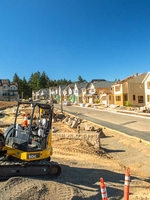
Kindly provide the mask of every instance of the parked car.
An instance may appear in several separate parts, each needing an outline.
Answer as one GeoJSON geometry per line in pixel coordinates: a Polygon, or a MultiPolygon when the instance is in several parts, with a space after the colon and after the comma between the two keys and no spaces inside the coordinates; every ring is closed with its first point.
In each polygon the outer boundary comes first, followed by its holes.
{"type": "Polygon", "coordinates": [[[63,103],[65,104],[63,105],[67,106],[71,106],[71,102],[69,101],[63,103]]]}

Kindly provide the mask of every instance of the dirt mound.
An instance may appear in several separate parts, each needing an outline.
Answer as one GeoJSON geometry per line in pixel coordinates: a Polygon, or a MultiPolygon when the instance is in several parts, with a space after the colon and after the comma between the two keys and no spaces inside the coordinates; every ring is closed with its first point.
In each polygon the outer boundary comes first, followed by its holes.
{"type": "Polygon", "coordinates": [[[53,145],[54,150],[59,150],[59,146],[61,150],[63,147],[63,152],[64,150],[66,154],[68,152],[69,154],[72,153],[90,154],[99,155],[97,154],[101,155],[105,155],[105,152],[104,151],[100,149],[101,150],[96,150],[91,144],[84,140],[76,139],[61,139],[57,140],[54,140],[53,145]]]}

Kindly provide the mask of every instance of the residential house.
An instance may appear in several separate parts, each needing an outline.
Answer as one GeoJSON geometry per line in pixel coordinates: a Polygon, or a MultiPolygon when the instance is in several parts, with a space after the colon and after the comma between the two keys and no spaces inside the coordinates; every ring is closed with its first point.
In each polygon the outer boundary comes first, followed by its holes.
{"type": "Polygon", "coordinates": [[[74,83],[69,84],[68,87],[67,85],[63,91],[64,99],[66,101],[70,101],[74,102],[75,101],[74,90],[74,83]]]}
{"type": "Polygon", "coordinates": [[[40,100],[44,100],[49,98],[49,89],[48,88],[45,88],[41,89],[37,91],[33,90],[35,91],[32,91],[32,99],[35,100],[39,99],[40,100]]]}
{"type": "Polygon", "coordinates": [[[59,85],[58,90],[57,101],[61,101],[61,97],[62,99],[63,101],[64,99],[64,95],[63,91],[65,90],[66,86],[67,85],[59,85]]]}
{"type": "Polygon", "coordinates": [[[148,106],[150,105],[150,72],[148,72],[144,79],[142,83],[144,84],[145,98],[145,105],[148,106]]]}
{"type": "Polygon", "coordinates": [[[14,101],[18,99],[19,99],[18,88],[18,87],[17,83],[13,82],[10,82],[9,79],[0,79],[0,100],[13,101],[14,101]]]}
{"type": "Polygon", "coordinates": [[[93,104],[91,103],[98,103],[106,105],[112,104],[113,103],[112,90],[111,88],[112,86],[115,82],[111,81],[107,81],[103,79],[95,79],[93,80],[88,84],[86,90],[87,88],[86,96],[85,94],[86,98],[86,102],[93,104]]]}
{"type": "Polygon", "coordinates": [[[127,105],[140,106],[144,106],[145,102],[144,86],[143,79],[145,78],[146,74],[147,73],[143,73],[139,75],[137,73],[135,74],[115,83],[112,88],[112,92],[114,95],[114,104],[119,105],[123,105],[121,106],[127,105]]]}
{"type": "Polygon", "coordinates": [[[57,86],[53,87],[50,87],[49,90],[49,95],[50,99],[56,99],[56,96],[59,95],[59,87],[57,86]]]}
{"type": "Polygon", "coordinates": [[[84,102],[84,98],[86,91],[85,93],[86,89],[86,88],[88,84],[85,80],[84,82],[76,82],[74,88],[75,102],[79,102],[77,103],[82,102],[84,102]]]}

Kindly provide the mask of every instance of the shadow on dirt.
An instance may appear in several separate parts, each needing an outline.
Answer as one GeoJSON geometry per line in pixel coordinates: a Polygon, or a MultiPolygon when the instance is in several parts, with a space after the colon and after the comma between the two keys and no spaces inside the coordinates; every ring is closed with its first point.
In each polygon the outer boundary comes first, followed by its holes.
{"type": "Polygon", "coordinates": [[[105,151],[106,153],[110,153],[121,152],[125,152],[125,150],[119,150],[107,149],[102,147],[101,149],[105,151]]]}
{"type": "MultiPolygon", "coordinates": [[[[72,199],[73,200],[79,200],[77,199],[85,200],[83,199],[92,200],[97,200],[101,199],[100,184],[100,178],[103,177],[107,188],[107,192],[109,197],[111,197],[111,200],[115,199],[119,199],[123,198],[124,181],[125,175],[125,174],[118,173],[111,171],[103,169],[80,168],[76,167],[70,167],[66,165],[61,165],[62,169],[62,175],[56,179],[52,180],[54,181],[74,187],[75,191],[82,191],[84,190],[84,193],[89,192],[90,192],[92,196],[88,197],[81,197],[79,192],[78,193],[80,195],[75,195],[72,199]]],[[[131,177],[132,180],[138,178],[134,177],[131,177]]]]}

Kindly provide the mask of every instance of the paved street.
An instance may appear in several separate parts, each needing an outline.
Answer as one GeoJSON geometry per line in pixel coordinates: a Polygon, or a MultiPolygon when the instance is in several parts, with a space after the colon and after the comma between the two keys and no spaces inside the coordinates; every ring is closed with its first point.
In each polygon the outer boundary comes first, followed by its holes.
{"type": "MultiPolygon", "coordinates": [[[[134,116],[130,116],[125,114],[117,113],[109,111],[96,110],[89,108],[85,108],[74,106],[63,106],[64,111],[71,113],[71,114],[78,115],[80,118],[85,119],[90,121],[112,129],[120,131],[132,136],[135,136],[145,140],[150,141],[150,118],[143,117],[137,116],[139,117],[134,116]]],[[[59,108],[60,110],[60,106],[59,104],[55,104],[55,108],[59,108]]]]}

